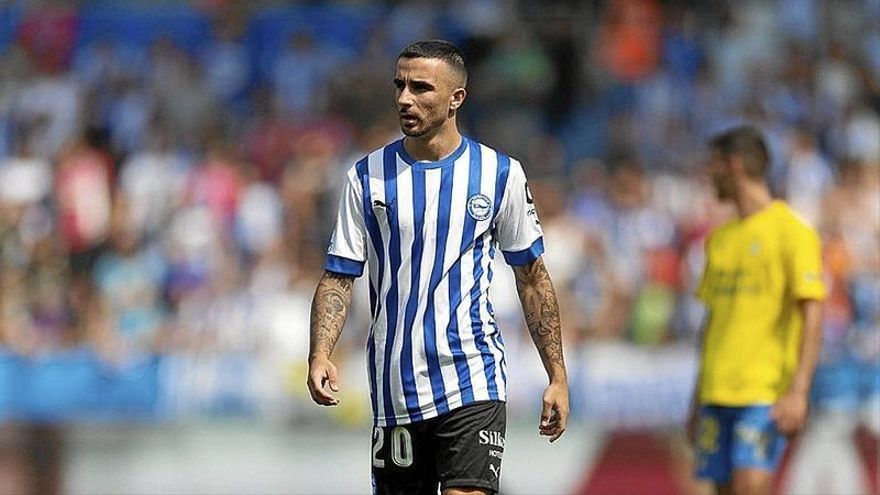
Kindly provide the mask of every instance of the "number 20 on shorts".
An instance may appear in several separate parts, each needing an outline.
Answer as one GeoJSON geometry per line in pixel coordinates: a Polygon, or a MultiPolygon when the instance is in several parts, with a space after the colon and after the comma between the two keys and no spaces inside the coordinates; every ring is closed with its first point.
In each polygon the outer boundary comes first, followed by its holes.
{"type": "MultiPolygon", "coordinates": [[[[391,447],[391,459],[397,467],[406,468],[413,464],[412,438],[408,430],[403,427],[397,426],[392,429],[390,437],[391,447]]],[[[376,468],[381,469],[385,467],[385,461],[377,456],[386,442],[383,428],[378,427],[374,427],[373,434],[372,465],[376,468]]]]}

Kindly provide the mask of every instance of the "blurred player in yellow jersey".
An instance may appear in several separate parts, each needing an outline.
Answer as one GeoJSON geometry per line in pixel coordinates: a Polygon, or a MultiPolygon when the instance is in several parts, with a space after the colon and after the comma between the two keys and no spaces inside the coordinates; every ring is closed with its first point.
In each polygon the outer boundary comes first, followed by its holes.
{"type": "Polygon", "coordinates": [[[769,165],[769,153],[760,132],[750,127],[739,127],[714,137],[709,143],[711,176],[719,199],[734,202],[739,217],[715,229],[706,242],[706,266],[697,296],[707,305],[708,315],[704,329],[700,372],[688,426],[689,437],[696,445],[697,476],[714,481],[719,494],[756,495],[773,493],[773,475],[786,449],[787,438],[801,430],[807,417],[809,391],[821,344],[821,302],[825,293],[822,273],[820,240],[815,230],[798,217],[784,202],[772,199],[764,177],[769,165]]]}

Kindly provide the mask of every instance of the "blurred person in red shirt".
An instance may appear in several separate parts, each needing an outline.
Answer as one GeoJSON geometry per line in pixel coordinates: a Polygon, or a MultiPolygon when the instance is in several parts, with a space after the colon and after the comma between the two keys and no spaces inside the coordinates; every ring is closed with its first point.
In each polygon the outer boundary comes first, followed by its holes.
{"type": "Polygon", "coordinates": [[[293,123],[283,117],[283,113],[277,105],[272,105],[272,93],[268,87],[260,87],[253,92],[251,97],[253,113],[243,132],[242,143],[243,151],[248,160],[252,162],[256,168],[259,178],[275,183],[280,179],[287,161],[291,158],[293,152],[296,129],[293,123]]]}
{"type": "Polygon", "coordinates": [[[76,273],[89,272],[109,233],[115,175],[113,158],[109,152],[96,146],[98,135],[93,129],[71,144],[61,152],[55,173],[55,189],[57,205],[58,227],[61,238],[68,251],[72,270],[76,273]]]}
{"type": "Polygon", "coordinates": [[[661,29],[662,23],[661,10],[654,0],[617,0],[609,4],[605,19],[598,33],[596,58],[619,81],[635,82],[651,74],[656,68],[660,58],[661,46],[661,29]]]}
{"type": "Polygon", "coordinates": [[[192,171],[187,184],[185,194],[186,202],[192,205],[200,205],[207,208],[213,220],[223,236],[227,237],[233,233],[238,206],[245,182],[240,170],[238,162],[232,153],[228,145],[222,139],[215,137],[209,139],[206,149],[204,161],[192,171]]]}
{"type": "Polygon", "coordinates": [[[79,16],[75,10],[63,2],[40,2],[44,4],[31,9],[26,15],[26,19],[18,26],[18,40],[32,58],[42,69],[57,72],[65,69],[69,64],[79,30],[79,16]]]}

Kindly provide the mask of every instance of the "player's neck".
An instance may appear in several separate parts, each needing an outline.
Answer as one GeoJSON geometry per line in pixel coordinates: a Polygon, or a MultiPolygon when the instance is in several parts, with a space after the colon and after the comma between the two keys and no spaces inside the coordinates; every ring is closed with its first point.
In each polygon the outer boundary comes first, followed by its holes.
{"type": "Polygon", "coordinates": [[[438,161],[450,155],[460,146],[462,138],[455,125],[445,128],[441,128],[438,132],[423,136],[415,137],[407,136],[403,143],[407,153],[414,159],[420,161],[438,161]]]}
{"type": "Polygon", "coordinates": [[[737,192],[736,207],[739,218],[744,219],[763,210],[772,203],[773,199],[765,183],[748,182],[740,185],[737,192]]]}

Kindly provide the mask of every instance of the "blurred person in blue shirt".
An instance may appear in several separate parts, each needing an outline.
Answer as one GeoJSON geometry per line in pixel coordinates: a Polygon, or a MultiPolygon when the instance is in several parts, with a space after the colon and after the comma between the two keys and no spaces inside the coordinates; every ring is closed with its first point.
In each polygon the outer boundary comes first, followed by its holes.
{"type": "Polygon", "coordinates": [[[278,101],[287,114],[294,117],[307,118],[311,112],[322,112],[327,103],[326,84],[331,74],[343,61],[341,53],[327,47],[319,45],[319,41],[308,31],[300,31],[291,35],[282,51],[271,67],[271,79],[278,101]]]}
{"type": "Polygon", "coordinates": [[[126,206],[120,201],[116,206],[114,226],[110,238],[109,249],[98,259],[93,272],[94,281],[101,301],[100,310],[105,314],[111,329],[113,352],[117,359],[155,351],[167,317],[162,298],[162,282],[165,277],[166,263],[157,246],[143,243],[141,234],[126,223],[121,213],[126,206]]]}

